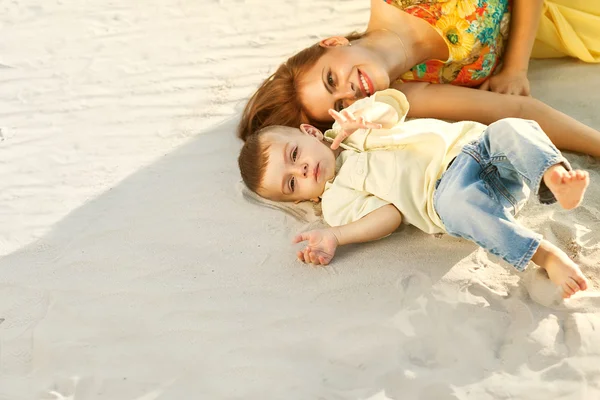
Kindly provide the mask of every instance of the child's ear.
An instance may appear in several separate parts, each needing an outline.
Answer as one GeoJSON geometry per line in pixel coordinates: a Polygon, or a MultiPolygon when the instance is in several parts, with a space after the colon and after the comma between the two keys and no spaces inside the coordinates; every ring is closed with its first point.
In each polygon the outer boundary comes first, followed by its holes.
{"type": "Polygon", "coordinates": [[[329,37],[320,41],[319,44],[320,46],[325,48],[350,45],[350,41],[345,37],[341,36],[332,36],[334,37],[329,37]]]}
{"type": "MultiPolygon", "coordinates": [[[[320,198],[316,197],[317,198],[313,198],[308,201],[310,201],[315,203],[319,203],[321,200],[320,198]]],[[[295,203],[293,204],[298,204],[303,202],[304,201],[306,200],[297,200],[293,202],[295,203]]]]}
{"type": "Polygon", "coordinates": [[[321,131],[317,128],[309,124],[301,124],[300,126],[300,130],[304,133],[314,137],[318,139],[319,140],[323,140],[323,135],[321,131]]]}

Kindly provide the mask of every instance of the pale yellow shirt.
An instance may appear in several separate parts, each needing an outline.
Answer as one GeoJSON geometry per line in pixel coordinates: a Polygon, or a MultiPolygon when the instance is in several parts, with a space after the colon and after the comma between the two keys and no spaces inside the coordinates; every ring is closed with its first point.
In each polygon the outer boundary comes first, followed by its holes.
{"type": "MultiPolygon", "coordinates": [[[[359,130],[345,140],[342,146],[345,150],[336,159],[336,175],[333,181],[327,183],[322,198],[322,208],[325,221],[332,226],[348,224],[387,204],[392,204],[403,214],[403,222],[413,225],[427,233],[444,232],[444,227],[433,206],[433,196],[436,182],[447,168],[448,164],[458,155],[464,145],[478,138],[487,126],[469,121],[453,123],[431,119],[404,121],[410,105],[403,93],[393,89],[388,89],[355,103],[348,109],[356,114],[362,113],[368,121],[379,122],[385,126],[381,129],[359,130]]],[[[341,128],[336,121],[332,130],[326,131],[325,138],[331,142],[341,128]]]]}

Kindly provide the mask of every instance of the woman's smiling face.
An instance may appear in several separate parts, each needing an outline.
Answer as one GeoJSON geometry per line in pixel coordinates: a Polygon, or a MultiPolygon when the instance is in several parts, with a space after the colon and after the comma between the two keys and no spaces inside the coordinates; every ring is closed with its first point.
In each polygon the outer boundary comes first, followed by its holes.
{"type": "Polygon", "coordinates": [[[361,98],[368,97],[377,91],[389,88],[390,80],[387,72],[371,51],[359,46],[351,46],[349,41],[343,37],[333,37],[322,41],[320,45],[327,48],[323,55],[300,79],[299,92],[300,100],[310,118],[317,121],[328,121],[333,120],[328,113],[329,109],[341,110],[361,98]]]}

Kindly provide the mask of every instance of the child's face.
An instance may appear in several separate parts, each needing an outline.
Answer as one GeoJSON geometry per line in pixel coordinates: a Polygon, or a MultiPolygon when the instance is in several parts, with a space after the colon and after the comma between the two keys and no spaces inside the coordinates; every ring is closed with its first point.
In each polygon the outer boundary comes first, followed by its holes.
{"type": "Polygon", "coordinates": [[[292,201],[317,200],[323,194],[326,182],[332,179],[335,174],[335,154],[327,145],[322,142],[323,136],[319,130],[309,125],[302,125],[300,129],[289,128],[265,134],[265,144],[270,146],[268,152],[268,161],[259,195],[277,201],[292,201]]]}

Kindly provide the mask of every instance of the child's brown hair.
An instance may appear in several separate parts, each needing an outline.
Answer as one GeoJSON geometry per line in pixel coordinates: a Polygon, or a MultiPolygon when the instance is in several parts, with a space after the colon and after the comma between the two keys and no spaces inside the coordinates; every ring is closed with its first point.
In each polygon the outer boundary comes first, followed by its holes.
{"type": "Polygon", "coordinates": [[[261,186],[264,175],[268,162],[268,155],[270,144],[265,139],[265,134],[277,128],[277,126],[269,126],[252,135],[248,136],[240,152],[238,159],[238,164],[243,182],[252,192],[257,193],[261,186]]]}

